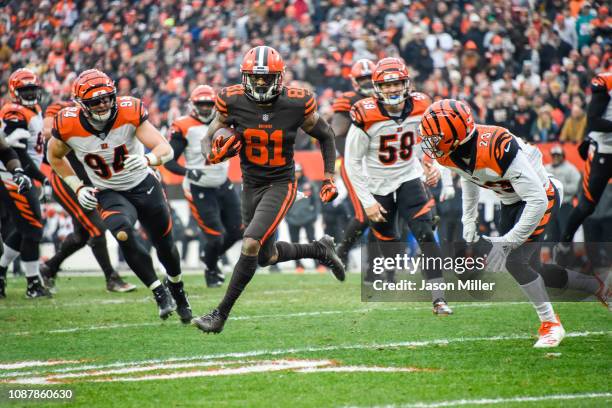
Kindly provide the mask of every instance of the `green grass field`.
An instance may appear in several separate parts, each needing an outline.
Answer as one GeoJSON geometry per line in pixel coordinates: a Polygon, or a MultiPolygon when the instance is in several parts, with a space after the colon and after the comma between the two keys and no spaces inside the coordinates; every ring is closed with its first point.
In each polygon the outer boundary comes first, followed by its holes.
{"type": "MultiPolygon", "coordinates": [[[[375,406],[380,405],[416,407],[463,406],[586,406],[601,407],[612,404],[612,315],[598,303],[562,303],[555,305],[569,335],[558,349],[538,350],[532,348],[539,322],[530,304],[506,303],[454,304],[455,316],[434,318],[427,303],[361,303],[359,277],[353,273],[343,285],[327,275],[257,275],[239,302],[222,335],[205,335],[190,325],[182,326],[175,315],[165,322],[160,321],[149,291],[142,288],[131,294],[111,294],[104,292],[102,277],[65,277],[58,282],[59,293],[52,299],[24,300],[24,280],[9,280],[8,299],[0,301],[0,406],[30,406],[145,407],[258,406],[270,407],[375,406]],[[69,401],[26,402],[8,399],[8,389],[71,389],[75,396],[69,401]]],[[[219,301],[225,289],[206,289],[200,276],[185,277],[195,314],[207,312],[219,301]]]]}

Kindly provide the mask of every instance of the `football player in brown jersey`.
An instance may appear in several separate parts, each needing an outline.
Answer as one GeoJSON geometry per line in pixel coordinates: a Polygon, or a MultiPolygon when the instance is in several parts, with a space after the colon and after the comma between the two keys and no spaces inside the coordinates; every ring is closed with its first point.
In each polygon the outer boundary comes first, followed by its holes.
{"type": "Polygon", "coordinates": [[[242,207],[243,221],[246,225],[240,258],[236,264],[225,296],[217,309],[192,321],[203,332],[220,332],[234,304],[253,276],[258,265],[263,266],[296,259],[313,258],[330,267],[337,280],[345,280],[344,267],[335,252],[333,239],[328,236],[309,244],[298,244],[274,241],[274,233],[294,201],[297,192],[293,158],[296,133],[299,128],[319,140],[324,162],[324,179],[320,194],[323,203],[331,201],[338,195],[334,180],[335,148],[333,131],[326,121],[318,116],[314,95],[306,89],[285,87],[283,81],[285,66],[280,54],[271,47],[259,46],[248,51],[241,64],[242,84],[224,88],[216,98],[217,115],[210,125],[202,144],[203,155],[212,163],[220,162],[237,153],[236,143],[243,146],[239,151],[243,178],[242,207]],[[232,128],[236,135],[226,138],[218,137],[213,141],[213,137],[220,128],[232,128]]]}

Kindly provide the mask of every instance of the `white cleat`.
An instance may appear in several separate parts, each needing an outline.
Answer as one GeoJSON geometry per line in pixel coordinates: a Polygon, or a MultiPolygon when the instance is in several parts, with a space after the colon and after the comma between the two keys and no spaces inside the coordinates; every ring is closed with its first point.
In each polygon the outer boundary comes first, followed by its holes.
{"type": "Polygon", "coordinates": [[[452,310],[444,299],[440,298],[433,302],[433,310],[432,310],[434,315],[442,316],[446,316],[454,314],[452,310]]]}
{"type": "Polygon", "coordinates": [[[612,301],[611,303],[612,295],[612,290],[609,285],[607,276],[604,280],[599,274],[595,273],[594,277],[599,284],[599,288],[595,294],[596,298],[605,306],[608,308],[608,311],[612,312],[612,301]]]}
{"type": "Polygon", "coordinates": [[[534,344],[533,348],[549,348],[556,347],[560,344],[563,339],[565,335],[565,331],[562,325],[558,316],[556,316],[557,322],[542,322],[538,332],[539,333],[539,337],[538,341],[534,344]]]}

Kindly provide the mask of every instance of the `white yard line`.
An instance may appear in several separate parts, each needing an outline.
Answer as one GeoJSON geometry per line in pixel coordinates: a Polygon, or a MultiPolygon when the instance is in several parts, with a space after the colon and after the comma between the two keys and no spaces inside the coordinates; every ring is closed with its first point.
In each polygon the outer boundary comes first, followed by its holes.
{"type": "Polygon", "coordinates": [[[85,360],[50,360],[46,361],[24,361],[12,363],[0,363],[0,370],[19,369],[25,368],[40,367],[50,366],[57,365],[64,365],[76,363],[81,363],[85,360]]]}
{"type": "MultiPolygon", "coordinates": [[[[154,359],[135,361],[118,362],[105,364],[85,364],[72,367],[56,368],[43,371],[17,371],[0,373],[0,378],[19,377],[35,374],[39,375],[43,373],[59,373],[89,370],[97,370],[111,368],[119,368],[152,364],[158,364],[182,362],[216,360],[232,358],[245,358],[263,356],[271,356],[302,353],[359,349],[363,350],[374,349],[408,347],[425,347],[435,345],[446,345],[470,342],[491,341],[524,340],[534,339],[534,336],[525,334],[519,335],[504,335],[489,337],[465,337],[416,341],[406,341],[383,343],[334,345],[326,346],[293,348],[269,350],[256,350],[241,352],[236,352],[161,359],[154,359]]],[[[606,335],[611,335],[612,331],[601,331],[597,332],[568,332],[565,337],[582,337],[606,335]]]]}
{"type": "Polygon", "coordinates": [[[429,402],[423,402],[395,405],[386,405],[380,407],[391,408],[434,408],[451,407],[469,405],[490,405],[510,403],[526,403],[546,401],[559,401],[581,399],[589,399],[612,398],[612,393],[608,392],[599,393],[566,394],[549,395],[537,396],[528,396],[504,398],[470,399],[465,399],[449,401],[429,402]]]}
{"type": "MultiPolygon", "coordinates": [[[[389,311],[412,310],[430,310],[430,306],[405,306],[401,307],[373,307],[356,309],[323,311],[304,312],[300,312],[281,314],[251,315],[230,317],[230,320],[248,320],[301,317],[310,317],[351,313],[368,313],[374,311],[389,311]]],[[[55,334],[70,333],[84,331],[91,331],[117,329],[153,326],[162,326],[162,321],[157,322],[127,323],[78,327],[55,329],[38,332],[29,331],[8,333],[2,333],[2,335],[23,336],[28,336],[34,334],[55,334]]],[[[502,303],[471,303],[452,306],[455,308],[461,309],[466,308],[487,308],[497,306],[504,306],[526,304],[525,302],[506,302],[502,303]]]]}

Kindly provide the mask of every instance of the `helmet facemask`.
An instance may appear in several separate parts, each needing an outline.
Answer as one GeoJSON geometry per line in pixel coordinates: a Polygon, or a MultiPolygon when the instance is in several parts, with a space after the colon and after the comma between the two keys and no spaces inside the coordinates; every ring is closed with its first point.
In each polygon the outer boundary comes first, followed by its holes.
{"type": "Polygon", "coordinates": [[[116,116],[117,111],[116,96],[116,92],[106,93],[102,95],[84,100],[77,100],[77,102],[83,109],[85,115],[94,127],[99,128],[103,127],[116,116]],[[108,106],[108,109],[100,109],[104,106],[108,106]]]}
{"type": "Polygon", "coordinates": [[[381,100],[384,104],[389,105],[397,105],[402,103],[409,97],[411,89],[411,82],[409,78],[399,79],[389,80],[382,82],[373,82],[374,93],[376,94],[377,98],[381,100]],[[399,82],[403,83],[403,90],[391,92],[383,91],[383,85],[388,84],[398,83],[399,82]]]}
{"type": "Polygon", "coordinates": [[[371,75],[359,77],[353,80],[353,85],[356,91],[363,95],[367,97],[373,96],[375,92],[373,84],[371,79],[371,75]]]}
{"type": "Polygon", "coordinates": [[[283,73],[256,73],[244,72],[242,75],[242,83],[245,89],[246,94],[252,99],[258,102],[266,102],[272,100],[280,94],[282,90],[282,85],[283,73]]]}
{"type": "Polygon", "coordinates": [[[28,85],[15,89],[14,93],[17,100],[21,105],[31,107],[29,106],[34,106],[39,103],[42,96],[42,87],[35,85],[28,85]]]}
{"type": "Polygon", "coordinates": [[[214,106],[215,106],[214,102],[210,101],[200,101],[198,102],[190,101],[191,107],[194,114],[199,120],[205,123],[209,123],[213,118],[215,114],[214,106]]]}

